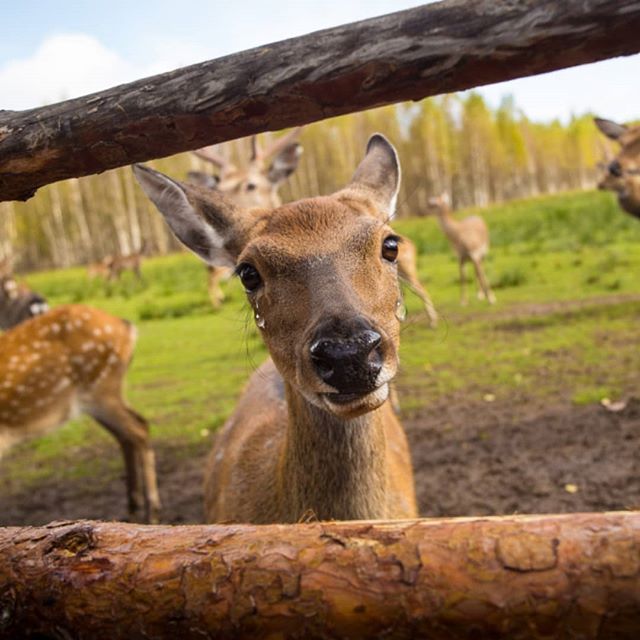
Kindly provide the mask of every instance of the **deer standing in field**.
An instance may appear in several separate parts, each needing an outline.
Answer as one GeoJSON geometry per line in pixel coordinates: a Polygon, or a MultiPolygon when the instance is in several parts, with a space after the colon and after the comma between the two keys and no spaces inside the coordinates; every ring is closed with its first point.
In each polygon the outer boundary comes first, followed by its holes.
{"type": "Polygon", "coordinates": [[[141,186],[168,221],[177,237],[208,264],[234,267],[241,280],[271,358],[254,373],[235,410],[217,438],[208,462],[205,477],[205,508],[207,521],[272,522],[296,522],[310,512],[320,519],[360,519],[417,517],[411,459],[405,434],[388,401],[390,383],[397,371],[400,321],[403,316],[397,264],[400,240],[386,222],[393,213],[400,180],[400,167],[394,147],[378,133],[370,139],[365,156],[347,187],[330,196],[306,199],[274,208],[248,209],[235,205],[224,194],[178,182],[140,164],[134,169],[141,186]]]}
{"type": "Polygon", "coordinates": [[[458,221],[452,216],[449,197],[446,193],[441,196],[430,198],[428,202],[428,213],[436,216],[440,225],[452,248],[458,257],[460,274],[461,304],[467,305],[465,269],[466,262],[472,262],[478,283],[478,297],[486,299],[491,305],[496,302],[495,296],[491,290],[483,268],[482,262],[488,253],[489,247],[489,233],[488,228],[483,218],[477,215],[473,215],[458,221]]]}
{"type": "Polygon", "coordinates": [[[0,275],[0,330],[7,330],[28,319],[46,312],[49,308],[46,300],[40,295],[32,291],[24,285],[17,282],[12,275],[0,275]]]}
{"type": "Polygon", "coordinates": [[[616,157],[608,162],[605,174],[598,184],[598,189],[610,190],[616,193],[622,209],[636,218],[640,218],[640,126],[631,127],[600,118],[595,118],[595,124],[604,135],[617,142],[621,146],[620,151],[616,157]]]}
{"type": "Polygon", "coordinates": [[[144,241],[138,251],[125,255],[120,255],[108,256],[104,261],[109,271],[107,279],[111,281],[119,280],[125,271],[131,271],[140,282],[142,279],[141,267],[144,255],[145,245],[144,241]]]}
{"type": "MultiPolygon", "coordinates": [[[[160,505],[156,481],[154,454],[150,444],[147,421],[127,405],[123,397],[123,381],[134,350],[136,331],[130,323],[93,308],[81,305],[69,305],[56,308],[19,324],[0,336],[0,457],[15,443],[50,432],[80,413],[88,413],[118,440],[124,456],[129,509],[132,515],[144,500],[145,520],[156,521],[160,505]]],[[[19,316],[11,304],[19,305],[20,298],[0,299],[0,326],[6,327],[19,316]]]]}
{"type": "Polygon", "coordinates": [[[101,278],[105,280],[108,280],[110,276],[111,264],[113,260],[113,256],[110,255],[106,256],[99,262],[90,264],[87,267],[87,274],[90,279],[97,278],[101,278]]]}

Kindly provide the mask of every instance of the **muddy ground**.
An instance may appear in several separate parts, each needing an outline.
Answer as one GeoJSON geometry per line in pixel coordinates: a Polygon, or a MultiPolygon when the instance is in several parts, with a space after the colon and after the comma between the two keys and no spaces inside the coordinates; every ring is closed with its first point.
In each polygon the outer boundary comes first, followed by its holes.
{"type": "MultiPolygon", "coordinates": [[[[420,511],[423,516],[443,516],[593,511],[640,508],[640,471],[637,463],[640,446],[640,401],[633,399],[622,412],[614,413],[599,405],[577,406],[560,401],[553,406],[515,397],[508,403],[473,404],[454,398],[404,419],[412,449],[420,511]]],[[[0,525],[44,524],[52,520],[90,518],[110,520],[126,518],[123,477],[92,477],[80,481],[67,478],[62,472],[46,484],[24,490],[12,490],[7,479],[0,483],[0,525]]],[[[165,523],[202,523],[201,476],[208,444],[204,443],[186,456],[182,445],[157,447],[158,471],[165,523]]],[[[78,454],[88,456],[119,456],[118,448],[105,446],[99,451],[89,449],[78,454]]]]}

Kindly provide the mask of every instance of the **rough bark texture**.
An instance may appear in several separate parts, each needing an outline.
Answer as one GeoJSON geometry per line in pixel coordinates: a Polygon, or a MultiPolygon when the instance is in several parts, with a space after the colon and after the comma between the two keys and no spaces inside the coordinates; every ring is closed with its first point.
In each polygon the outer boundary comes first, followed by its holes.
{"type": "Polygon", "coordinates": [[[610,513],[551,516],[526,516],[398,522],[321,523],[290,526],[149,526],[83,521],[52,524],[44,528],[0,528],[0,637],[115,638],[291,637],[302,638],[510,638],[637,638],[640,627],[640,513],[610,513]]]}
{"type": "Polygon", "coordinates": [[[447,0],[441,2],[264,46],[47,107],[19,112],[0,111],[0,200],[27,199],[42,185],[268,130],[275,130],[394,102],[410,100],[633,53],[640,51],[640,0],[447,0]]]}

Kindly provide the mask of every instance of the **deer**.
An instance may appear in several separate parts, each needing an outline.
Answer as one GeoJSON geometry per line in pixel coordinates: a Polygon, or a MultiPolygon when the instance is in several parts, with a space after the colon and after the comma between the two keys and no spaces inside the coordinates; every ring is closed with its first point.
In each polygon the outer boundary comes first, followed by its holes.
{"type": "Polygon", "coordinates": [[[144,165],[134,165],[134,173],[143,190],[160,211],[179,240],[208,264],[235,268],[270,357],[251,377],[230,418],[217,436],[205,470],[205,510],[207,522],[293,523],[309,517],[343,520],[417,517],[412,465],[406,435],[389,402],[389,386],[398,369],[399,329],[404,315],[398,273],[400,238],[389,225],[400,183],[400,166],[396,150],[384,136],[375,133],[369,140],[365,155],[346,187],[328,196],[318,196],[270,208],[239,207],[226,194],[177,181],[144,165]]]}
{"type": "Polygon", "coordinates": [[[12,275],[0,275],[0,329],[5,331],[30,318],[39,315],[48,311],[49,306],[45,298],[34,292],[24,285],[17,282],[12,275]]]}
{"type": "Polygon", "coordinates": [[[620,146],[620,150],[616,157],[608,162],[605,173],[598,183],[598,188],[602,190],[610,190],[616,193],[620,207],[626,212],[635,217],[640,219],[640,126],[633,127],[596,117],[594,121],[599,130],[610,139],[616,141],[620,146]]]}
{"type": "MultiPolygon", "coordinates": [[[[265,149],[260,146],[257,136],[251,137],[251,153],[246,166],[239,167],[229,162],[228,158],[213,145],[193,152],[196,156],[213,164],[220,173],[215,177],[203,172],[189,172],[188,181],[208,189],[215,189],[225,194],[237,207],[249,207],[274,208],[283,204],[278,191],[286,180],[297,168],[303,149],[298,140],[303,127],[297,127],[275,141],[265,149]]],[[[429,294],[419,280],[417,269],[417,248],[408,238],[403,237],[400,247],[399,268],[400,276],[410,289],[422,300],[431,327],[437,327],[438,316],[429,294]]],[[[208,291],[213,307],[219,309],[224,299],[224,294],[220,286],[221,281],[230,276],[230,270],[209,266],[208,291]]]]}
{"type": "Polygon", "coordinates": [[[458,257],[460,276],[460,299],[462,305],[467,305],[465,269],[466,262],[472,262],[478,283],[478,299],[486,299],[491,305],[496,302],[495,296],[491,290],[482,265],[482,261],[488,253],[489,247],[489,233],[488,228],[483,218],[477,215],[469,216],[461,220],[457,220],[452,216],[449,195],[445,193],[439,196],[430,198],[428,202],[427,214],[436,216],[443,232],[447,238],[454,252],[458,257]]]}
{"type": "MultiPolygon", "coordinates": [[[[161,508],[156,481],[154,453],[149,440],[148,421],[126,404],[123,395],[123,382],[132,357],[136,338],[136,329],[132,324],[97,309],[82,305],[64,305],[26,319],[0,335],[0,457],[18,442],[51,432],[81,413],[88,414],[114,436],[120,445],[124,457],[129,514],[133,517],[144,502],[144,519],[148,522],[156,522],[161,508]]],[[[6,327],[17,318],[10,305],[0,303],[0,326],[6,327]]]]}
{"type": "Polygon", "coordinates": [[[140,282],[142,279],[141,267],[145,249],[145,243],[144,240],[138,251],[125,255],[121,255],[107,256],[103,262],[108,268],[108,273],[107,280],[112,281],[119,280],[123,272],[128,270],[132,272],[140,282]]]}
{"type": "Polygon", "coordinates": [[[101,278],[107,281],[110,277],[111,271],[111,265],[114,259],[113,255],[106,255],[101,261],[87,265],[87,274],[90,279],[101,278]]]}

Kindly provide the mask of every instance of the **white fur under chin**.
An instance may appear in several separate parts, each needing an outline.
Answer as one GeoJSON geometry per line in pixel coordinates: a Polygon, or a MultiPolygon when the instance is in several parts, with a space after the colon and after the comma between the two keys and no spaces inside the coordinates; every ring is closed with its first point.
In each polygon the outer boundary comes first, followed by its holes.
{"type": "Polygon", "coordinates": [[[338,417],[351,418],[359,416],[379,408],[389,397],[389,383],[385,383],[372,392],[347,404],[332,403],[327,395],[322,396],[325,410],[326,409],[338,417]]]}

